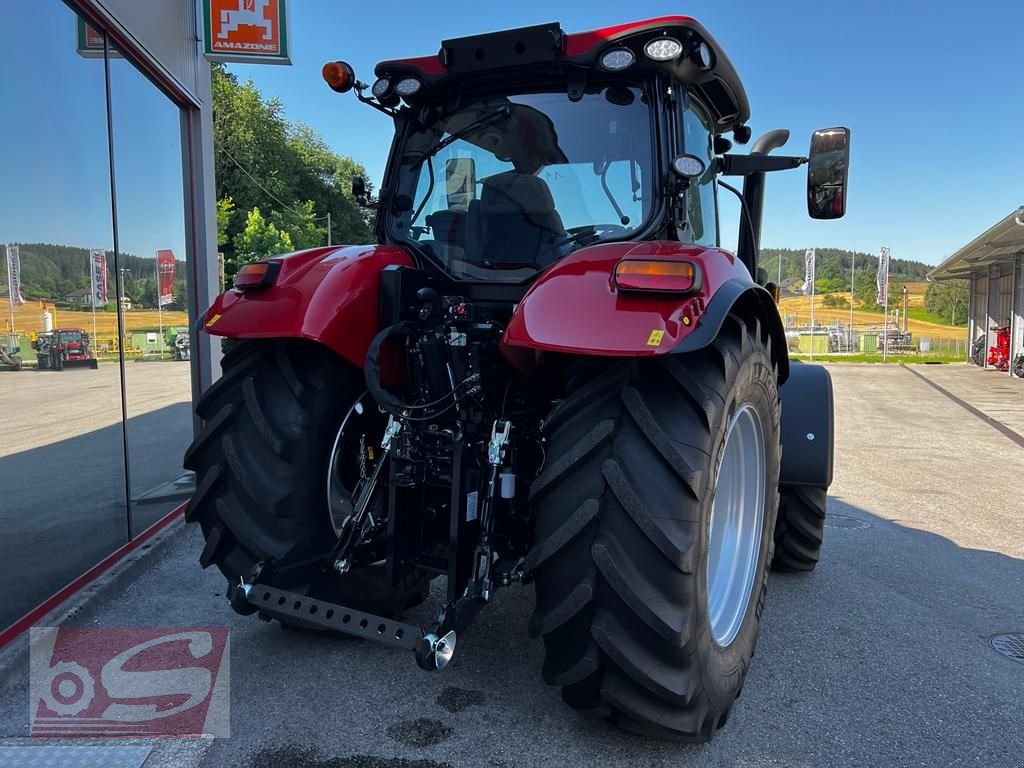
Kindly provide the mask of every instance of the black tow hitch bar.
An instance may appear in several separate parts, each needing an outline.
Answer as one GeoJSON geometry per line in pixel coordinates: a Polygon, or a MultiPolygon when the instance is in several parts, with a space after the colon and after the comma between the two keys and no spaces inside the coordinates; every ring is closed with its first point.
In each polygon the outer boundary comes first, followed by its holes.
{"type": "Polygon", "coordinates": [[[432,671],[444,668],[453,656],[456,644],[456,633],[453,629],[440,637],[415,625],[400,622],[309,597],[258,584],[243,584],[240,589],[247,602],[271,618],[289,619],[301,624],[343,633],[415,652],[417,664],[423,669],[432,671]]]}

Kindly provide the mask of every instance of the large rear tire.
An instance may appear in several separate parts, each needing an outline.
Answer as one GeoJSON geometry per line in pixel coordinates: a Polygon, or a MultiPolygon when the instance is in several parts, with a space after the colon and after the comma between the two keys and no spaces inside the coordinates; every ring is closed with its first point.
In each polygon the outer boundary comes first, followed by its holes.
{"type": "Polygon", "coordinates": [[[529,628],[545,642],[544,680],[562,688],[562,698],[572,707],[642,734],[687,741],[706,741],[723,725],[739,692],[755,648],[759,619],[764,605],[778,499],[780,412],[776,372],[767,335],[759,325],[730,315],[719,338],[707,349],[685,355],[616,362],[570,395],[554,410],[546,425],[548,448],[546,466],[530,492],[536,518],[536,543],[525,563],[536,584],[536,609],[529,628]]]}
{"type": "Polygon", "coordinates": [[[827,488],[795,486],[782,489],[775,533],[775,550],[772,566],[774,570],[785,572],[804,572],[814,570],[820,558],[826,516],[827,488]]]}
{"type": "MultiPolygon", "coordinates": [[[[203,429],[185,455],[185,467],[196,472],[196,491],[186,510],[186,521],[200,524],[206,543],[199,560],[204,569],[215,564],[228,580],[227,595],[233,607],[242,614],[255,612],[238,591],[240,581],[251,581],[256,564],[264,564],[260,582],[309,594],[363,611],[392,616],[425,597],[426,579],[409,579],[397,589],[384,581],[384,567],[365,567],[340,576],[330,570],[311,579],[309,568],[293,567],[329,553],[337,538],[328,494],[346,493],[338,483],[328,484],[328,471],[343,471],[351,478],[353,466],[338,467],[334,457],[342,425],[365,390],[360,372],[312,341],[240,341],[223,360],[224,375],[202,396],[196,411],[204,421],[203,429]]],[[[367,434],[366,444],[381,437],[367,434]]]]}

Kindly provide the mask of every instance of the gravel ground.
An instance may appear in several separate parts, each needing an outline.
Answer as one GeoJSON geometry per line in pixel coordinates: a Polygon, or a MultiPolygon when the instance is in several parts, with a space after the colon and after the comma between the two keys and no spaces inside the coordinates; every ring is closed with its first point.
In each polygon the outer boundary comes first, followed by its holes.
{"type": "MultiPolygon", "coordinates": [[[[976,766],[1019,768],[1024,762],[1024,664],[997,654],[989,644],[992,634],[1024,631],[1024,537],[1019,486],[1024,468],[1024,450],[905,370],[893,366],[832,366],[837,408],[837,467],[822,565],[811,575],[772,577],[757,656],[730,722],[708,746],[689,746],[642,740],[576,715],[540,679],[541,646],[525,634],[533,599],[529,590],[503,590],[460,642],[454,662],[440,674],[419,672],[410,655],[354,640],[300,634],[232,614],[223,601],[223,579],[196,566],[201,537],[190,529],[162,549],[152,567],[94,615],[99,626],[230,626],[232,738],[215,740],[156,739],[145,768],[192,766],[255,768],[387,768],[592,766],[734,766],[794,768],[805,766],[976,766]]],[[[22,679],[0,699],[0,735],[26,744],[28,684],[22,679]]],[[[980,397],[993,377],[975,376],[980,397]]]]}

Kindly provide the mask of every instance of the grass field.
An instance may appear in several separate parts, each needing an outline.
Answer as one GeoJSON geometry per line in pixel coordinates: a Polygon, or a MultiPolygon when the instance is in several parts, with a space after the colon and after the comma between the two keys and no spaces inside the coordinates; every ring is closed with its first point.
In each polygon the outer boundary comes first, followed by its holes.
{"type": "MultiPolygon", "coordinates": [[[[180,311],[164,311],[160,314],[155,310],[133,310],[125,313],[125,327],[127,331],[138,328],[156,327],[160,324],[161,314],[164,327],[188,325],[187,313],[180,311]]],[[[28,336],[32,331],[39,332],[43,328],[42,312],[37,302],[31,301],[15,309],[15,320],[16,330],[23,336],[28,336]]],[[[67,327],[80,328],[91,334],[93,327],[93,313],[89,310],[50,309],[54,314],[54,327],[67,327]]],[[[117,341],[117,314],[113,312],[96,312],[96,333],[100,340],[117,341]]],[[[8,331],[9,319],[9,300],[4,296],[0,301],[0,328],[8,331]]]]}
{"type": "MultiPolygon", "coordinates": [[[[967,331],[965,326],[956,326],[934,321],[924,308],[924,296],[928,283],[906,283],[909,290],[908,300],[910,320],[907,327],[916,341],[924,337],[936,340],[965,340],[967,331]]],[[[783,297],[780,302],[780,309],[784,315],[795,316],[797,325],[809,323],[811,312],[811,296],[783,297]]],[[[814,318],[816,323],[828,325],[837,320],[847,325],[850,321],[850,308],[824,308],[823,297],[817,294],[814,298],[814,318]]],[[[854,327],[861,328],[883,324],[883,313],[865,311],[855,307],[853,315],[854,327]]],[[[848,300],[848,294],[837,294],[844,298],[848,300]]],[[[902,311],[902,296],[898,306],[902,311]]]]}

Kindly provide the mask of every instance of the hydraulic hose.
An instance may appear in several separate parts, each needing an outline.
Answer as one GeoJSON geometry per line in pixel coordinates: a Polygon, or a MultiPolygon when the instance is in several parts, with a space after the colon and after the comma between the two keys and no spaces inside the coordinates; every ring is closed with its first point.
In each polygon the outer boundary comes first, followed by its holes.
{"type": "Polygon", "coordinates": [[[416,328],[416,324],[410,321],[402,321],[380,331],[372,340],[367,351],[364,367],[364,372],[367,388],[375,401],[388,412],[397,417],[401,416],[403,410],[406,406],[382,385],[380,372],[380,354],[384,343],[390,339],[410,335],[416,328]]]}

